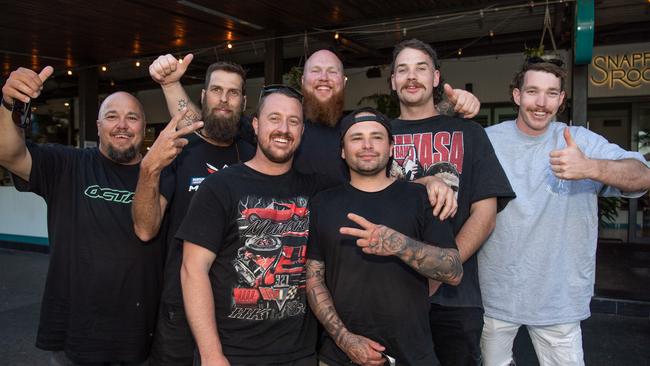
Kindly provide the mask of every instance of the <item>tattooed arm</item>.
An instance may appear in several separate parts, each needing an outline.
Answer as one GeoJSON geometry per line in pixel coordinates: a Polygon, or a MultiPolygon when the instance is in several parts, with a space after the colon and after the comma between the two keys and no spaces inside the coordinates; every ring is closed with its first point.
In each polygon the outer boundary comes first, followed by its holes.
{"type": "Polygon", "coordinates": [[[349,332],[338,315],[334,306],[332,297],[325,283],[325,262],[309,259],[306,261],[306,285],[308,301],[312,310],[332,339],[341,350],[343,350],[353,363],[361,365],[382,365],[385,361],[382,356],[381,352],[385,350],[383,346],[365,337],[349,332]]]}
{"type": "Polygon", "coordinates": [[[172,55],[168,54],[160,56],[150,65],[149,69],[150,75],[154,81],[160,84],[163,92],[170,115],[173,117],[181,113],[186,109],[188,109],[179,127],[185,126],[201,119],[201,109],[191,101],[180,81],[181,78],[185,73],[193,58],[192,54],[186,55],[181,62],[172,55]]]}
{"type": "Polygon", "coordinates": [[[463,269],[462,264],[458,250],[449,248],[442,248],[417,241],[386,226],[373,224],[361,216],[350,213],[348,218],[358,224],[362,229],[343,227],[339,230],[342,234],[358,237],[357,245],[362,248],[364,253],[385,256],[396,256],[425,277],[453,285],[458,285],[462,279],[463,269]]]}

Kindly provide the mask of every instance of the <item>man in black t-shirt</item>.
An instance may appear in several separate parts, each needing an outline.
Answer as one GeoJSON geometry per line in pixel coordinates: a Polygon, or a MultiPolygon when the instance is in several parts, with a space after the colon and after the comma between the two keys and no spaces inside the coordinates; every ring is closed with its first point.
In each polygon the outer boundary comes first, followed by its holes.
{"type": "Polygon", "coordinates": [[[327,332],[319,353],[320,359],[330,365],[345,365],[350,364],[379,365],[392,358],[400,365],[436,365],[428,322],[422,322],[429,312],[427,277],[452,284],[458,284],[462,276],[462,265],[454,241],[451,225],[434,217],[423,186],[389,177],[387,169],[391,154],[392,142],[389,120],[369,107],[350,113],[341,123],[342,156],[349,167],[350,182],[320,193],[312,200],[307,271],[307,294],[311,308],[327,332]],[[354,223],[361,228],[346,227],[354,223]]]}
{"type": "Polygon", "coordinates": [[[291,169],[293,155],[299,144],[304,129],[300,94],[291,88],[282,86],[264,89],[257,114],[252,123],[258,142],[255,156],[244,164],[229,167],[207,177],[193,199],[176,236],[184,242],[181,282],[186,313],[200,353],[195,364],[232,364],[316,365],[315,350],[316,324],[312,317],[307,316],[304,271],[309,218],[307,206],[310,197],[327,181],[312,175],[303,175],[291,169]]]}
{"type": "MultiPolygon", "coordinates": [[[[175,118],[160,134],[143,160],[133,205],[133,220],[136,233],[142,240],[149,240],[159,234],[165,212],[169,203],[168,226],[162,230],[162,237],[166,232],[167,252],[164,273],[164,284],[158,321],[150,362],[155,365],[192,365],[195,345],[185,316],[180,283],[180,272],[182,257],[182,242],[174,237],[187,211],[191,199],[206,176],[232,165],[250,159],[254,153],[254,147],[238,137],[239,122],[245,103],[245,72],[240,65],[227,62],[216,62],[208,68],[201,99],[202,103],[201,122],[190,123],[198,117],[192,116],[193,112],[182,108],[175,118]],[[160,180],[161,173],[167,166],[167,179],[160,180]],[[182,117],[182,121],[178,127],[175,121],[182,117]]],[[[163,90],[174,84],[184,73],[188,60],[184,66],[170,55],[158,57],[150,67],[150,72],[153,79],[161,84],[163,90]],[[170,65],[177,66],[173,71],[170,65]]]]}
{"type": "Polygon", "coordinates": [[[19,102],[28,102],[39,95],[44,82],[54,71],[48,66],[38,74],[24,67],[12,72],[2,89],[2,106],[0,112],[0,163],[12,172],[17,190],[35,192],[46,200],[48,208],[47,222],[50,245],[50,262],[42,304],[36,347],[52,352],[50,365],[94,364],[133,365],[143,363],[148,356],[154,329],[161,284],[162,259],[161,246],[159,242],[141,243],[133,231],[130,217],[130,206],[137,180],[145,122],[144,112],[138,100],[128,93],[119,92],[109,95],[101,104],[97,121],[99,148],[81,149],[51,144],[42,145],[24,144],[24,131],[14,124],[22,122],[19,102]]]}
{"type": "Polygon", "coordinates": [[[435,51],[428,45],[418,40],[408,40],[396,45],[393,54],[391,84],[398,96],[400,104],[400,117],[392,122],[395,141],[393,152],[394,163],[390,173],[394,176],[414,180],[433,175],[442,179],[457,192],[458,210],[452,222],[460,255],[464,265],[464,276],[459,286],[453,287],[433,282],[430,287],[435,293],[431,299],[430,323],[436,354],[443,365],[478,365],[481,361],[479,342],[483,324],[483,313],[478,279],[476,253],[494,227],[497,211],[503,208],[514,195],[506,176],[482,127],[472,121],[440,115],[435,106],[442,95],[438,60],[435,51]]]}

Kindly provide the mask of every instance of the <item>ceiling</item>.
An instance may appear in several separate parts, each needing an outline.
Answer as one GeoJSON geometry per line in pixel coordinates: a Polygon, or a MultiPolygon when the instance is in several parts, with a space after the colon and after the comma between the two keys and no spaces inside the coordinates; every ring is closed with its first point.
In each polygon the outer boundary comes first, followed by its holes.
{"type": "MultiPolygon", "coordinates": [[[[230,60],[243,64],[251,77],[263,76],[267,42],[281,38],[285,71],[304,62],[304,55],[321,48],[332,48],[340,54],[346,67],[389,64],[392,47],[403,38],[418,38],[432,44],[442,58],[470,56],[523,51],[524,45],[535,47],[539,44],[547,1],[415,0],[400,1],[388,0],[359,1],[345,0],[283,0],[247,0],[218,2],[206,0],[82,0],[18,1],[0,0],[0,54],[2,84],[10,71],[20,66],[40,69],[46,65],[55,66],[55,77],[46,86],[45,97],[69,97],[78,94],[77,75],[84,69],[107,67],[106,71],[99,71],[100,92],[114,89],[137,90],[157,87],[148,76],[147,66],[160,54],[171,53],[180,56],[191,51],[196,55],[184,82],[201,82],[206,66],[217,60],[230,60]]],[[[595,2],[595,45],[640,42],[647,42],[650,31],[650,0],[604,0],[595,2]]],[[[575,2],[570,0],[549,1],[548,7],[557,48],[571,48],[575,2]]],[[[550,39],[546,38],[546,49],[551,47],[550,39]]]]}

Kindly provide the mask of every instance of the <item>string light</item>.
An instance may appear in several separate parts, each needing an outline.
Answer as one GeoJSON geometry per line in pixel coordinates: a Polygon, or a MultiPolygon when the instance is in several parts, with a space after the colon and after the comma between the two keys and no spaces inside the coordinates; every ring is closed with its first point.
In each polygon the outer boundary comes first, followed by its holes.
{"type": "Polygon", "coordinates": [[[234,48],[233,47],[232,43],[228,42],[227,44],[227,48],[230,49],[234,48]]]}
{"type": "Polygon", "coordinates": [[[178,61],[181,65],[183,62],[183,61],[182,57],[180,57],[179,56],[178,61]]]}
{"type": "Polygon", "coordinates": [[[65,102],[64,105],[65,107],[69,107],[71,105],[67,102],[65,102]]]}
{"type": "Polygon", "coordinates": [[[334,36],[334,39],[338,40],[340,37],[338,32],[336,32],[334,36]]]}
{"type": "Polygon", "coordinates": [[[136,61],[135,65],[136,67],[140,67],[140,61],[136,61]]]}
{"type": "Polygon", "coordinates": [[[106,72],[107,71],[107,67],[105,66],[101,66],[101,71],[106,72]]]}
{"type": "Polygon", "coordinates": [[[494,37],[495,34],[493,30],[490,30],[489,32],[489,36],[492,37],[494,37]]]}
{"type": "Polygon", "coordinates": [[[71,76],[73,74],[72,70],[68,70],[67,73],[67,75],[71,76]]]}
{"type": "Polygon", "coordinates": [[[463,51],[462,48],[459,48],[457,52],[458,56],[461,56],[463,51]]]}

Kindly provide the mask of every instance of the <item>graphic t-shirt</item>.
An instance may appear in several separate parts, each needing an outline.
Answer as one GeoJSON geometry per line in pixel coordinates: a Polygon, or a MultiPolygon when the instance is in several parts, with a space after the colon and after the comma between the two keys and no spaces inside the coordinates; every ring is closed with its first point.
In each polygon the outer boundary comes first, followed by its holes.
{"type": "MultiPolygon", "coordinates": [[[[447,221],[443,222],[433,217],[425,188],[420,185],[403,181],[396,181],[380,192],[363,192],[347,184],[321,192],[312,201],[308,258],[324,262],[326,283],[334,302],[336,310],[348,330],[376,341],[386,347],[386,354],[395,358],[398,365],[435,365],[436,360],[428,321],[422,321],[428,317],[429,307],[427,279],[397,257],[366,254],[356,245],[356,238],[339,234],[339,227],[358,227],[346,217],[347,213],[356,213],[376,224],[383,224],[412,238],[441,247],[455,248],[452,227],[447,221]]],[[[349,365],[350,360],[326,333],[319,354],[329,365],[349,365]]]]}
{"type": "Polygon", "coordinates": [[[70,359],[77,363],[122,362],[143,362],[147,357],[156,320],[162,273],[162,244],[156,241],[142,243],[133,232],[131,217],[131,204],[138,177],[139,165],[123,165],[115,163],[103,156],[98,149],[79,149],[57,145],[41,145],[27,144],[33,161],[29,183],[14,175],[15,187],[21,191],[31,191],[43,197],[47,204],[47,221],[50,245],[50,263],[43,299],[36,346],[46,350],[63,350],[70,359]]]}
{"type": "Polygon", "coordinates": [[[168,212],[167,219],[169,223],[167,241],[167,255],[165,264],[162,302],[179,306],[183,305],[180,281],[180,272],[182,260],[182,241],[175,238],[175,234],[185,216],[192,197],[198,190],[200,184],[207,176],[231,165],[249,160],[255,153],[254,147],[242,140],[238,140],[230,146],[226,147],[216,146],[204,141],[198,136],[192,134],[187,136],[189,143],[174,161],[169,169],[170,173],[165,179],[161,179],[161,193],[168,201],[168,212]]]}
{"type": "Polygon", "coordinates": [[[283,175],[271,176],[260,173],[241,163],[220,171],[206,178],[193,198],[186,216],[177,234],[178,238],[205,247],[217,255],[209,273],[214,297],[217,326],[224,353],[230,362],[250,364],[288,362],[314,353],[316,330],[315,319],[309,313],[305,295],[305,275],[304,268],[309,225],[309,212],[307,204],[314,193],[327,186],[326,179],[313,175],[303,175],[292,170],[283,175]]]}
{"type": "MultiPolygon", "coordinates": [[[[437,176],[442,179],[457,192],[458,209],[456,215],[450,219],[454,229],[454,234],[458,234],[470,214],[471,205],[475,202],[492,197],[497,197],[497,210],[501,210],[515,195],[487,137],[483,128],[477,123],[464,119],[440,115],[420,120],[392,120],[392,127],[395,140],[393,154],[394,160],[391,175],[409,180],[431,175],[437,176]]],[[[482,307],[479,285],[476,254],[463,263],[464,273],[460,286],[453,286],[442,284],[436,293],[432,296],[431,301],[438,304],[448,306],[482,307]]]]}

